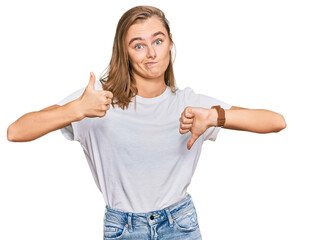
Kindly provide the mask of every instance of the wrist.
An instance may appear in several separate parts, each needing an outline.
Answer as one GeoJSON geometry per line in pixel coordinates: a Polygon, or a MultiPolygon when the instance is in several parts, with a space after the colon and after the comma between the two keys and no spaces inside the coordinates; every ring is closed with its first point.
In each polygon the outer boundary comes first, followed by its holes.
{"type": "Polygon", "coordinates": [[[211,127],[215,127],[217,124],[218,113],[217,113],[216,109],[209,109],[208,112],[209,110],[208,125],[207,123],[208,128],[211,127]]]}
{"type": "Polygon", "coordinates": [[[213,109],[215,110],[217,114],[216,113],[217,117],[216,120],[214,120],[212,116],[211,120],[212,118],[212,125],[218,127],[223,127],[225,123],[226,119],[225,118],[225,109],[224,109],[219,105],[215,105],[211,107],[210,110],[213,109]],[[215,125],[214,123],[215,122],[215,125]]]}
{"type": "Polygon", "coordinates": [[[71,108],[74,116],[77,122],[78,121],[79,121],[86,117],[81,108],[81,106],[80,99],[75,99],[75,100],[71,102],[71,108]]]}

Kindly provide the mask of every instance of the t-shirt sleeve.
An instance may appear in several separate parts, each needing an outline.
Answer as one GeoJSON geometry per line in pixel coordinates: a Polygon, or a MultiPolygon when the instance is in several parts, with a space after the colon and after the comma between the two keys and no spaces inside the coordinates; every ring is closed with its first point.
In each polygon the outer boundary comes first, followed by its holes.
{"type": "MultiPolygon", "coordinates": [[[[188,97],[188,101],[191,103],[190,106],[195,107],[201,107],[209,109],[213,106],[215,105],[219,105],[224,109],[229,109],[233,106],[223,101],[216,98],[212,97],[202,94],[195,93],[190,87],[186,87],[188,88],[185,88],[186,93],[186,97],[188,97]]],[[[214,141],[216,140],[218,134],[221,127],[209,127],[202,135],[203,141],[209,140],[214,141]]]]}
{"type": "MultiPolygon", "coordinates": [[[[60,129],[60,130],[65,138],[72,141],[79,141],[79,142],[83,139],[88,128],[88,119],[84,118],[82,120],[73,122],[67,126],[63,128],[60,129]]],[[[87,87],[82,87],[69,95],[58,102],[56,104],[61,106],[78,98],[82,95],[86,88],[87,87]]],[[[94,89],[97,90],[103,90],[100,80],[96,80],[94,85],[94,89]]]]}
{"type": "MultiPolygon", "coordinates": [[[[80,122],[82,121],[75,121],[77,122],[72,122],[67,126],[60,129],[61,132],[65,138],[71,141],[80,141],[81,132],[80,127],[80,122]]],[[[82,88],[72,93],[58,102],[56,104],[61,106],[78,98],[82,95],[85,89],[85,87],[82,88]]]]}

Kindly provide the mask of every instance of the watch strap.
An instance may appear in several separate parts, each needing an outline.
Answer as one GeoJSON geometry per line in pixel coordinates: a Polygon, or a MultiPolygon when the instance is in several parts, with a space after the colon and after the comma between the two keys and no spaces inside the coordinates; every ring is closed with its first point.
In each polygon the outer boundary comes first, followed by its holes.
{"type": "Polygon", "coordinates": [[[217,110],[218,116],[217,121],[217,125],[215,126],[220,127],[224,126],[225,122],[225,113],[224,109],[219,106],[221,105],[214,105],[216,106],[212,106],[211,109],[215,108],[217,110]]]}

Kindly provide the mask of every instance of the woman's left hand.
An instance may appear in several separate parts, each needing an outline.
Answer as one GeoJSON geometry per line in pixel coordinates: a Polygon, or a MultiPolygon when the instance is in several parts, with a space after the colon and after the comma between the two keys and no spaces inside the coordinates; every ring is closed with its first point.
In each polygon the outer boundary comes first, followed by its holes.
{"type": "Polygon", "coordinates": [[[187,146],[188,150],[190,150],[195,141],[211,126],[215,124],[212,119],[217,119],[217,116],[213,116],[217,114],[217,112],[216,111],[212,111],[209,109],[204,108],[200,107],[186,107],[184,111],[182,113],[180,119],[180,127],[179,131],[182,135],[190,131],[192,135],[188,142],[187,146]]]}

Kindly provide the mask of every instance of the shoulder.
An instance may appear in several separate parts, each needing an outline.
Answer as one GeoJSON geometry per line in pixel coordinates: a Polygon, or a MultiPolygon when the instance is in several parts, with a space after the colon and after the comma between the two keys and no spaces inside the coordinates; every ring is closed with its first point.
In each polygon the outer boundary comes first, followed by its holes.
{"type": "Polygon", "coordinates": [[[177,92],[177,100],[182,104],[185,106],[189,106],[190,105],[192,106],[197,105],[195,104],[199,102],[198,96],[191,87],[188,86],[181,89],[177,89],[176,94],[177,92]]]}
{"type": "Polygon", "coordinates": [[[176,93],[181,96],[186,96],[194,93],[193,89],[190,87],[186,87],[182,89],[177,89],[176,93]]]}

